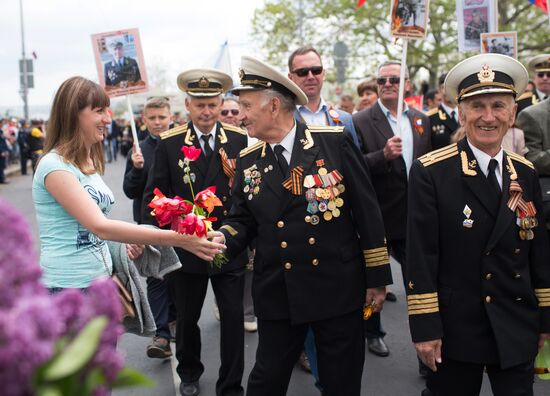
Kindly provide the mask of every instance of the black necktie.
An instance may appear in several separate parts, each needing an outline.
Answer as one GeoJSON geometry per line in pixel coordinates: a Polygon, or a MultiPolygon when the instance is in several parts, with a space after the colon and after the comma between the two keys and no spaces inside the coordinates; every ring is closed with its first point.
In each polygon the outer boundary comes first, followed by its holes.
{"type": "Polygon", "coordinates": [[[211,155],[213,152],[213,151],[209,143],[211,136],[210,134],[206,135],[202,135],[201,138],[202,142],[203,140],[204,152],[206,159],[210,159],[211,155]]]}
{"type": "Polygon", "coordinates": [[[279,167],[284,177],[286,178],[288,174],[288,169],[289,167],[287,162],[282,152],[286,149],[281,145],[277,145],[274,147],[274,151],[276,155],[279,167]]]}
{"type": "Polygon", "coordinates": [[[497,179],[495,170],[498,165],[498,161],[495,159],[491,159],[488,167],[489,171],[487,176],[488,180],[495,191],[498,197],[500,198],[502,191],[497,179]]]}
{"type": "Polygon", "coordinates": [[[454,110],[451,112],[451,116],[452,120],[456,122],[457,121],[456,118],[456,112],[454,110]]]}

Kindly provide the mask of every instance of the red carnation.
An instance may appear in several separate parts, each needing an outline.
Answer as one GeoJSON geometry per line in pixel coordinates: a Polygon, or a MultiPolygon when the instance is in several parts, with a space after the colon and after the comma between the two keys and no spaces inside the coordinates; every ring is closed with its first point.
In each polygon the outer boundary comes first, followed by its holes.
{"type": "Polygon", "coordinates": [[[190,161],[195,161],[199,157],[201,153],[201,149],[193,146],[182,146],[181,150],[185,157],[186,158],[190,161]]]}

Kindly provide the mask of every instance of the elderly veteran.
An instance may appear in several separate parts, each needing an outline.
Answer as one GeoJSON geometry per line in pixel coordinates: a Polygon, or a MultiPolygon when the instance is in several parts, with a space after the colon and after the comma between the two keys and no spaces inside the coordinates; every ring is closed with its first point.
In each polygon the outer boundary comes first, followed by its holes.
{"type": "Polygon", "coordinates": [[[259,341],[255,364],[248,381],[247,394],[251,396],[280,396],[286,393],[293,366],[302,350],[308,326],[313,329],[316,341],[320,379],[326,395],[360,395],[364,356],[363,322],[362,307],[374,301],[381,310],[385,295],[385,285],[391,284],[391,274],[381,215],[365,162],[357,148],[342,126],[307,126],[294,118],[295,106],[307,104],[307,97],[299,87],[285,76],[270,66],[250,57],[243,57],[239,85],[233,91],[240,96],[240,119],[250,135],[261,141],[240,152],[233,190],[233,207],[220,230],[226,237],[229,257],[238,254],[256,237],[253,298],[258,321],[259,341]]]}
{"type": "Polygon", "coordinates": [[[518,396],[532,395],[535,356],[545,339],[550,338],[550,255],[547,236],[541,217],[541,193],[536,173],[530,161],[500,148],[503,136],[514,121],[516,109],[515,97],[523,92],[528,80],[526,69],[513,58],[497,54],[484,54],[465,59],[448,73],[445,82],[446,95],[457,98],[460,124],[467,136],[456,143],[424,155],[413,164],[410,177],[408,223],[408,307],[410,328],[418,355],[433,371],[428,375],[427,386],[434,396],[467,396],[479,394],[485,368],[495,395],[518,396]]]}
{"type": "Polygon", "coordinates": [[[533,74],[533,81],[535,85],[535,89],[531,92],[526,92],[517,98],[518,109],[518,114],[528,107],[536,104],[550,97],[550,54],[541,54],[529,59],[527,67],[533,74]]]}
{"type": "MultiPolygon", "coordinates": [[[[216,207],[211,216],[218,219],[214,226],[219,227],[231,206],[230,185],[235,171],[234,165],[239,152],[247,146],[247,133],[238,127],[218,122],[223,100],[222,96],[232,85],[232,78],[222,71],[211,69],[192,69],[179,74],[177,80],[179,89],[187,94],[185,103],[190,119],[188,123],[161,133],[144,193],[142,213],[144,223],[154,223],[147,205],[153,198],[153,189],[158,188],[167,196],[178,196],[192,201],[191,189],[181,163],[184,159],[181,147],[194,147],[201,150],[200,156],[189,164],[193,191],[198,192],[210,186],[216,186],[216,194],[222,201],[224,207],[216,207]]],[[[210,280],[219,307],[220,319],[220,347],[221,363],[216,388],[216,396],[238,396],[244,393],[241,383],[244,367],[243,295],[244,285],[244,270],[249,258],[245,254],[237,255],[219,268],[180,249],[175,249],[183,268],[168,274],[167,280],[176,310],[176,344],[177,372],[181,379],[180,393],[185,396],[194,396],[200,393],[199,379],[204,371],[204,366],[201,361],[201,337],[198,322],[210,280]]]]}

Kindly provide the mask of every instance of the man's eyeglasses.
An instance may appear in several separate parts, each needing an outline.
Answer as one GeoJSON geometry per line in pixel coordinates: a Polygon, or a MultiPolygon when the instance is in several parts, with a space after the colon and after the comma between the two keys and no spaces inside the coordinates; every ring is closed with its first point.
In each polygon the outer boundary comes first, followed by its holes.
{"type": "Polygon", "coordinates": [[[546,77],[550,78],[550,71],[545,71],[547,72],[537,72],[537,76],[540,78],[544,78],[545,74],[546,76],[546,77]]]}
{"type": "Polygon", "coordinates": [[[229,109],[225,109],[221,110],[221,116],[227,116],[229,113],[230,111],[233,116],[238,116],[240,111],[238,110],[240,109],[235,109],[227,110],[229,109]]]}
{"type": "Polygon", "coordinates": [[[300,77],[304,77],[308,75],[310,71],[314,75],[320,75],[323,71],[323,66],[315,66],[311,67],[307,67],[296,69],[292,72],[300,77]]]}
{"type": "Polygon", "coordinates": [[[377,84],[380,85],[385,85],[388,80],[389,80],[390,84],[399,84],[400,82],[400,77],[378,77],[376,80],[377,84]]]}

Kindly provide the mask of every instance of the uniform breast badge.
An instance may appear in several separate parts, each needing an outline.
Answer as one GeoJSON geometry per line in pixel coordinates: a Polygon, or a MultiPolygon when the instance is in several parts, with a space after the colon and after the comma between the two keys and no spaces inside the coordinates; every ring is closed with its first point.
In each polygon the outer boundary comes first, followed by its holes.
{"type": "MultiPolygon", "coordinates": [[[[523,190],[519,183],[515,180],[511,180],[509,189],[510,197],[506,205],[516,214],[516,223],[520,229],[519,236],[521,240],[530,240],[534,239],[534,233],[533,228],[538,227],[538,221],[536,217],[537,211],[532,201],[527,202],[523,198],[523,190]]],[[[515,174],[515,170],[509,159],[510,168],[513,169],[513,174],[515,174]]]]}
{"type": "Polygon", "coordinates": [[[415,117],[414,120],[414,127],[416,132],[421,135],[424,133],[424,128],[422,123],[422,119],[419,117],[415,117]]]}
{"type": "Polygon", "coordinates": [[[244,175],[244,184],[243,191],[247,196],[248,200],[252,200],[255,195],[259,194],[260,190],[260,185],[262,181],[261,178],[261,174],[256,165],[252,165],[252,166],[248,168],[243,171],[244,175]]]}
{"type": "Polygon", "coordinates": [[[463,212],[463,213],[466,217],[463,222],[463,227],[468,228],[472,228],[474,221],[475,220],[471,219],[470,218],[472,212],[468,205],[465,205],[463,212]]]}
{"type": "Polygon", "coordinates": [[[319,168],[317,174],[310,175],[306,175],[303,180],[303,184],[306,189],[305,196],[308,203],[307,208],[307,212],[312,215],[307,217],[312,225],[317,225],[320,221],[320,215],[325,221],[329,221],[340,216],[341,214],[340,208],[344,205],[344,201],[341,195],[345,190],[345,186],[341,183],[343,176],[336,170],[328,172],[324,165],[324,159],[316,160],[316,164],[319,168]]]}

